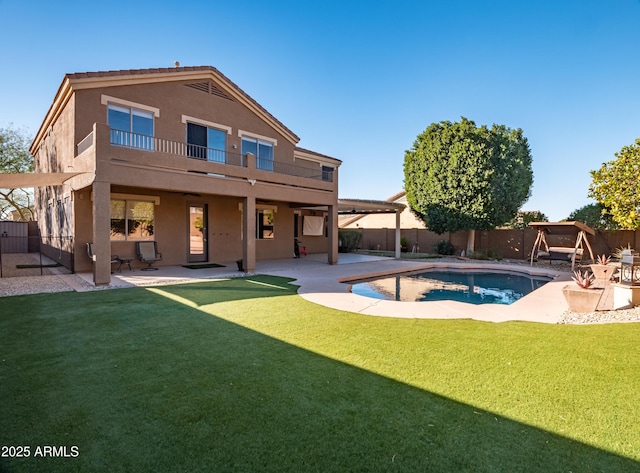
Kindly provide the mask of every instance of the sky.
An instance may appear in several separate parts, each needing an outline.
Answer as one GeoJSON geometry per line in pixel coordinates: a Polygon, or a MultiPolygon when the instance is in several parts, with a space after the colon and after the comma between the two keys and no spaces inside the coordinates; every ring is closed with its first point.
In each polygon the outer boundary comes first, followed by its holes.
{"type": "Polygon", "coordinates": [[[521,209],[542,211],[551,221],[567,218],[571,212],[594,201],[588,198],[591,170],[597,169],[640,135],[640,0],[470,1],[390,0],[329,0],[314,2],[301,0],[163,1],[132,0],[58,1],[0,0],[0,127],[18,128],[34,136],[66,73],[159,67],[212,65],[217,68],[301,138],[298,146],[340,159],[339,198],[386,199],[403,189],[403,154],[431,123],[467,118],[480,125],[498,124],[522,129],[532,150],[534,179],[531,196],[521,209]]]}

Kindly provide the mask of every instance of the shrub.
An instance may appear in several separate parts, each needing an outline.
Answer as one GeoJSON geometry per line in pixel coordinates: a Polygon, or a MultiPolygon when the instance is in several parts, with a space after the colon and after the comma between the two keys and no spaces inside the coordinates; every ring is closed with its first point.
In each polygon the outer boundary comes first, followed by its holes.
{"type": "Polygon", "coordinates": [[[574,275],[572,278],[576,283],[580,287],[585,289],[591,287],[595,279],[593,275],[587,270],[584,274],[579,271],[574,271],[574,275]]]}
{"type": "Polygon", "coordinates": [[[440,255],[453,255],[455,252],[455,248],[450,241],[445,240],[441,240],[433,245],[434,252],[440,255]]]}
{"type": "Polygon", "coordinates": [[[487,250],[487,254],[488,258],[495,260],[502,260],[502,258],[501,254],[499,250],[495,248],[490,248],[487,250]]]}
{"type": "Polygon", "coordinates": [[[356,249],[358,249],[362,238],[361,232],[353,230],[338,230],[339,252],[345,253],[353,251],[356,249]]]}
{"type": "Polygon", "coordinates": [[[488,260],[491,258],[482,250],[476,250],[478,251],[469,252],[466,256],[472,259],[481,260],[488,260]]]}

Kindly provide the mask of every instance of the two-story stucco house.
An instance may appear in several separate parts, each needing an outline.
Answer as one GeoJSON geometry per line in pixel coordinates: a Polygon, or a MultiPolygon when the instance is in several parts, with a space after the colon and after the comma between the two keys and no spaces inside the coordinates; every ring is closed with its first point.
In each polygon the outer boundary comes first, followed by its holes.
{"type": "Polygon", "coordinates": [[[70,177],[56,185],[36,187],[37,220],[51,255],[70,253],[73,271],[93,271],[95,284],[109,284],[112,253],[135,259],[137,241],[154,240],[163,257],[159,265],[180,265],[197,262],[225,262],[242,259],[245,271],[254,271],[258,260],[293,257],[294,239],[301,239],[308,252],[327,253],[329,264],[337,263],[338,168],[342,161],[296,146],[300,138],[215,68],[204,66],[68,74],[64,78],[31,146],[36,172],[70,177]],[[87,256],[86,244],[92,242],[94,261],[87,256]]]}

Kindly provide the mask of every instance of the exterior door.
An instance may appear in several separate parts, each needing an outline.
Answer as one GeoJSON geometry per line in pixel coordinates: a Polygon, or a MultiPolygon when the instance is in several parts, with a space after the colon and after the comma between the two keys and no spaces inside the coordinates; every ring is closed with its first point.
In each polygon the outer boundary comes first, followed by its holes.
{"type": "Polygon", "coordinates": [[[189,253],[188,258],[189,262],[208,262],[208,252],[207,231],[208,227],[207,216],[207,204],[190,204],[188,210],[188,231],[189,253]]]}

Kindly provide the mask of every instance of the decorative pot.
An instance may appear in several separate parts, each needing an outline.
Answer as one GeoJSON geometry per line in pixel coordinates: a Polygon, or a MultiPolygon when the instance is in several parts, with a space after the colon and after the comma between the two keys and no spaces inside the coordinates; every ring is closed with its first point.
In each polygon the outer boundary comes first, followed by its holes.
{"type": "Polygon", "coordinates": [[[592,264],[589,266],[596,280],[602,280],[606,282],[610,280],[611,277],[615,271],[615,265],[592,264]]]}
{"type": "Polygon", "coordinates": [[[582,288],[574,284],[568,284],[563,289],[563,293],[571,311],[578,313],[595,312],[604,291],[604,288],[582,288]]]}

